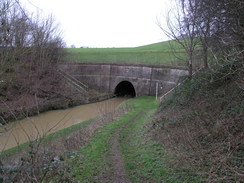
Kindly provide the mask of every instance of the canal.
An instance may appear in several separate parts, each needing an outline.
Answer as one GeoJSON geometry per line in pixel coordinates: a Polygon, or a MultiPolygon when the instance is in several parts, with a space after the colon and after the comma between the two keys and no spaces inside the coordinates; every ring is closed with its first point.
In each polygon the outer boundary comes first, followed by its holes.
{"type": "Polygon", "coordinates": [[[87,120],[113,111],[117,107],[124,101],[128,98],[120,97],[122,98],[115,98],[100,102],[90,104],[82,105],[67,109],[61,110],[55,110],[42,113],[36,116],[26,118],[22,120],[16,121],[0,127],[0,151],[9,149],[23,143],[42,137],[51,133],[59,130],[87,120]]]}

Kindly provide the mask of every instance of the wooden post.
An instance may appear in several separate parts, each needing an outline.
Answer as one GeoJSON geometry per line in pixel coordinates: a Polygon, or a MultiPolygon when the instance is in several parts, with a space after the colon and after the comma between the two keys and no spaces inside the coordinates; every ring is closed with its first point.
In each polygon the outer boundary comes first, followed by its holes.
{"type": "Polygon", "coordinates": [[[157,102],[158,94],[158,81],[156,84],[156,100],[157,102]]]}

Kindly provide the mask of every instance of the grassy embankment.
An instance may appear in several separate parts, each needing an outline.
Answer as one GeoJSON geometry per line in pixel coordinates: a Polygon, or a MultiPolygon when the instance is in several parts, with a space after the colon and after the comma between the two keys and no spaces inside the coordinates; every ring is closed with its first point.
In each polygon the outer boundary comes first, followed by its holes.
{"type": "MultiPolygon", "coordinates": [[[[74,166],[74,170],[72,173],[76,178],[77,180],[89,182],[95,182],[100,181],[98,182],[110,181],[113,176],[112,171],[113,173],[113,164],[111,161],[111,147],[109,142],[112,137],[114,132],[118,130],[121,126],[135,116],[140,112],[146,109],[150,111],[156,109],[156,104],[151,97],[145,97],[143,98],[138,98],[127,102],[127,104],[133,106],[133,110],[132,110],[126,114],[121,116],[116,120],[101,128],[100,131],[86,146],[82,147],[80,153],[84,158],[81,160],[77,159],[73,160],[74,166]]],[[[144,118],[146,116],[144,112],[144,118]]]]}
{"type": "Polygon", "coordinates": [[[161,42],[153,44],[138,47],[126,48],[67,48],[67,51],[69,54],[67,58],[68,61],[83,63],[109,63],[130,64],[143,64],[154,65],[185,66],[185,62],[175,57],[176,55],[181,59],[185,57],[184,51],[173,41],[164,41],[166,42],[161,42]],[[174,47],[174,51],[170,48],[174,47]]]}
{"type": "Polygon", "coordinates": [[[244,94],[242,86],[243,82],[243,63],[231,62],[216,67],[212,67],[212,70],[204,70],[199,73],[191,80],[186,80],[183,85],[176,90],[171,97],[162,103],[153,123],[153,133],[156,140],[163,145],[167,153],[171,154],[173,158],[171,161],[171,168],[195,172],[200,176],[204,178],[205,182],[243,182],[244,172],[243,173],[244,159],[244,142],[243,138],[244,134],[244,94]]]}
{"type": "Polygon", "coordinates": [[[173,170],[167,168],[167,162],[170,157],[165,152],[164,148],[158,143],[153,140],[152,139],[148,131],[152,117],[156,110],[158,105],[153,97],[140,97],[126,102],[126,104],[132,106],[133,109],[128,113],[121,116],[116,120],[101,128],[92,140],[86,145],[81,148],[78,155],[71,161],[73,169],[71,173],[76,179],[82,182],[112,182],[114,178],[113,172],[115,171],[115,167],[111,157],[113,156],[112,153],[110,141],[116,131],[121,128],[124,124],[133,119],[129,124],[124,127],[120,135],[119,141],[119,145],[122,151],[122,155],[125,162],[126,172],[129,179],[133,182],[159,182],[164,181],[169,182],[178,182],[190,180],[194,180],[194,182],[198,182],[198,177],[189,177],[189,174],[180,172],[177,177],[173,170]]]}

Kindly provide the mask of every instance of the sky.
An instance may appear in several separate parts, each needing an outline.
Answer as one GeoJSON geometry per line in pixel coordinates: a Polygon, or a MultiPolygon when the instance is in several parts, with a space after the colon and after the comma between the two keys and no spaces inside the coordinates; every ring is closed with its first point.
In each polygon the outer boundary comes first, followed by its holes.
{"type": "Polygon", "coordinates": [[[52,14],[59,25],[65,42],[68,48],[72,45],[76,47],[135,47],[167,40],[166,36],[157,24],[157,20],[161,18],[161,22],[164,26],[163,18],[163,14],[168,11],[170,4],[170,0],[67,0],[20,0],[21,4],[29,10],[33,12],[37,10],[44,15],[52,14]]]}

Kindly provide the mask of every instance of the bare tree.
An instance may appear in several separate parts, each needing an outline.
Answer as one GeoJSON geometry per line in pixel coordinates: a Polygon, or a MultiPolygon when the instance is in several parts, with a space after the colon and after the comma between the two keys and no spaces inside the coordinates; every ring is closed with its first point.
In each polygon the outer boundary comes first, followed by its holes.
{"type": "Polygon", "coordinates": [[[201,41],[202,48],[203,52],[203,58],[205,67],[207,67],[209,62],[211,63],[210,66],[213,72],[219,72],[214,69],[213,65],[217,65],[221,67],[227,66],[227,70],[224,71],[227,73],[220,73],[222,77],[226,77],[233,74],[238,75],[238,86],[243,89],[244,87],[244,82],[243,78],[244,66],[243,62],[244,56],[244,2],[240,0],[201,0],[199,4],[195,9],[197,10],[198,19],[197,23],[198,37],[201,41]]]}
{"type": "Polygon", "coordinates": [[[211,12],[211,0],[207,0],[203,1],[198,0],[198,6],[194,7],[197,16],[196,21],[197,35],[200,41],[200,45],[202,49],[202,54],[203,64],[205,68],[208,68],[208,64],[209,54],[208,55],[209,49],[208,51],[209,45],[209,41],[211,29],[211,24],[210,26],[211,20],[211,16],[209,16],[211,12]]]}
{"type": "MultiPolygon", "coordinates": [[[[0,31],[1,60],[1,64],[9,62],[10,58],[4,58],[4,56],[8,56],[8,53],[11,49],[11,60],[16,60],[16,57],[19,57],[19,55],[13,55],[12,49],[13,50],[17,51],[13,53],[18,53],[22,55],[26,55],[27,54],[25,50],[31,50],[33,51],[28,53],[28,56],[32,55],[39,59],[43,56],[42,60],[46,60],[48,64],[48,62],[52,62],[58,58],[55,58],[60,56],[56,54],[61,52],[60,51],[64,45],[58,28],[55,24],[52,16],[43,19],[40,15],[34,16],[29,16],[27,12],[21,7],[18,1],[10,0],[5,0],[0,3],[0,20],[1,24],[0,31]]],[[[33,58],[32,62],[36,61],[33,58]]],[[[39,60],[35,62],[39,62],[39,60]]],[[[24,61],[24,59],[21,60],[24,61]]]]}
{"type": "Polygon", "coordinates": [[[243,21],[244,15],[243,11],[244,9],[244,5],[243,1],[237,0],[232,0],[234,1],[228,0],[202,0],[198,7],[196,7],[199,15],[200,20],[198,24],[199,30],[199,37],[204,37],[208,39],[208,47],[212,49],[216,57],[218,57],[218,60],[222,60],[226,55],[232,55],[233,57],[234,50],[229,48],[235,48],[235,53],[244,55],[241,50],[243,50],[243,31],[244,19],[243,21]],[[215,47],[215,49],[212,48],[215,47]]]}
{"type": "Polygon", "coordinates": [[[64,43],[62,39],[61,34],[52,16],[45,17],[43,18],[40,14],[34,15],[35,14],[30,15],[26,10],[22,8],[19,2],[15,0],[2,0],[0,3],[0,82],[0,93],[1,99],[11,101],[16,100],[22,93],[36,96],[35,95],[41,91],[45,91],[45,87],[40,85],[40,80],[48,75],[55,76],[56,67],[58,62],[63,55],[63,51],[64,43]]]}
{"type": "Polygon", "coordinates": [[[193,2],[189,0],[183,1],[175,0],[176,5],[175,9],[168,12],[167,21],[167,28],[164,28],[159,22],[159,26],[168,37],[173,40],[177,42],[184,50],[187,56],[186,63],[186,64],[188,68],[189,75],[191,78],[193,71],[194,53],[196,50],[197,46],[199,43],[199,39],[197,39],[197,28],[196,19],[197,21],[196,11],[194,11],[195,3],[197,2],[193,2]]]}
{"type": "Polygon", "coordinates": [[[209,61],[210,59],[212,64],[220,64],[227,63],[231,61],[239,61],[243,60],[244,36],[244,2],[240,0],[175,0],[177,6],[174,12],[172,9],[168,14],[167,21],[168,28],[160,27],[170,39],[174,40],[184,48],[188,58],[188,62],[189,75],[191,75],[192,65],[194,61],[192,56],[195,50],[202,52],[203,65],[206,69],[209,65],[209,61]]]}

